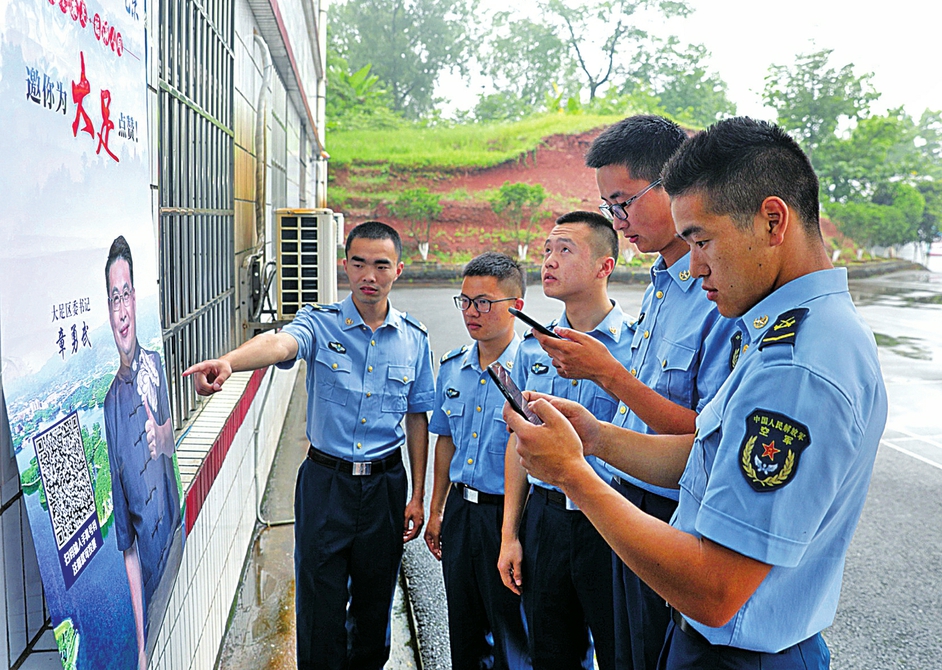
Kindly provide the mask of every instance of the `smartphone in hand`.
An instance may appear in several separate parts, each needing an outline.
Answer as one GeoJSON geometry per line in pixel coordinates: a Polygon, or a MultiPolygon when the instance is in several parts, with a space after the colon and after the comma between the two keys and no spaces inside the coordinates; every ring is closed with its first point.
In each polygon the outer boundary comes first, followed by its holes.
{"type": "Polygon", "coordinates": [[[530,409],[520,390],[513,381],[506,369],[502,366],[496,361],[488,366],[487,370],[492,379],[513,409],[524,418],[535,425],[540,425],[543,423],[537,414],[530,409]]]}
{"type": "Polygon", "coordinates": [[[544,335],[558,339],[562,339],[559,335],[523,312],[515,308],[508,308],[508,312],[515,316],[538,332],[544,335]]]}

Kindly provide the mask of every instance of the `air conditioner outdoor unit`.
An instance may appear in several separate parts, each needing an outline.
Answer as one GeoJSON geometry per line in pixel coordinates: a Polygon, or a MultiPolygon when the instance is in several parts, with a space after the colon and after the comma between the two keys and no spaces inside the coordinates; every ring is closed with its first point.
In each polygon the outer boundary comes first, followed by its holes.
{"type": "Polygon", "coordinates": [[[332,209],[276,209],[277,294],[278,302],[277,315],[279,320],[291,320],[304,304],[315,302],[325,304],[335,302],[337,298],[337,274],[336,270],[337,252],[335,222],[332,209]]]}

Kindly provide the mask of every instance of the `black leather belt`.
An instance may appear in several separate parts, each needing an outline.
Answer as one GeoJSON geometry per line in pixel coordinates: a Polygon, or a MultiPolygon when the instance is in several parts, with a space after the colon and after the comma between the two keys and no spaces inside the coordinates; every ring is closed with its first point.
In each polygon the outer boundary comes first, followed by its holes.
{"type": "Polygon", "coordinates": [[[317,463],[354,476],[366,476],[381,473],[391,469],[402,462],[402,452],[398,449],[384,459],[371,461],[351,462],[331,456],[311,446],[308,452],[308,458],[317,463]]]}
{"type": "Polygon", "coordinates": [[[579,511],[577,506],[563,493],[554,489],[549,489],[535,484],[532,488],[534,492],[539,494],[546,500],[548,504],[563,508],[569,511],[579,511]]]}
{"type": "Polygon", "coordinates": [[[671,608],[671,617],[677,628],[679,628],[683,633],[702,644],[712,644],[687,621],[679,611],[672,607],[671,608]]]}
{"type": "Polygon", "coordinates": [[[485,493],[472,488],[461,483],[453,483],[452,485],[458,493],[463,499],[476,504],[486,504],[503,505],[504,499],[503,495],[485,493]]]}

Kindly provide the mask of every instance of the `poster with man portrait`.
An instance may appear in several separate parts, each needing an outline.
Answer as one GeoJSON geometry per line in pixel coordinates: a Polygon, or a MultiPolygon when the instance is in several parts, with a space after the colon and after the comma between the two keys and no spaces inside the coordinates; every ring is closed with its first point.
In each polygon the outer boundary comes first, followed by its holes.
{"type": "Polygon", "coordinates": [[[0,140],[2,200],[0,211],[0,360],[10,435],[55,636],[64,668],[146,668],[167,607],[184,548],[183,497],[177,465],[162,341],[148,151],[144,11],[143,0],[0,0],[0,140]]]}

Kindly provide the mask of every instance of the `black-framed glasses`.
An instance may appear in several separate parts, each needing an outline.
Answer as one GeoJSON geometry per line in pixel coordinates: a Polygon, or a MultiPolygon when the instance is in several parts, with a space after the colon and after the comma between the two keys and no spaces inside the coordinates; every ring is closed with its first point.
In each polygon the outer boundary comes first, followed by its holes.
{"type": "Polygon", "coordinates": [[[514,297],[496,300],[492,300],[485,298],[478,298],[472,299],[464,295],[461,295],[453,297],[455,305],[460,311],[467,311],[473,302],[476,311],[482,314],[490,311],[492,304],[501,302],[518,300],[514,297]]]}
{"type": "Polygon", "coordinates": [[[661,179],[657,179],[651,183],[639,192],[622,203],[600,205],[599,209],[603,215],[611,221],[615,219],[623,220],[627,220],[627,209],[638,199],[652,189],[660,184],[661,179]]]}

